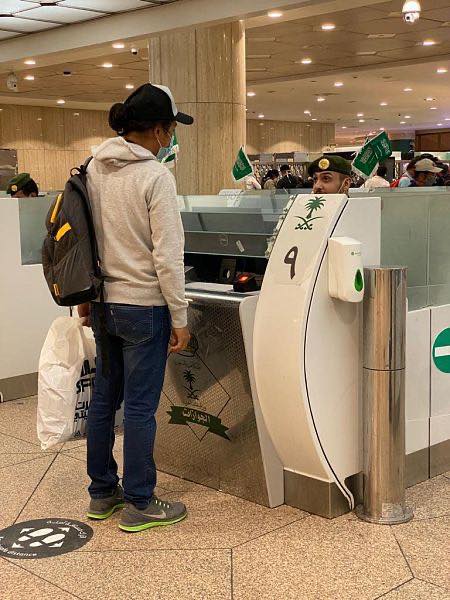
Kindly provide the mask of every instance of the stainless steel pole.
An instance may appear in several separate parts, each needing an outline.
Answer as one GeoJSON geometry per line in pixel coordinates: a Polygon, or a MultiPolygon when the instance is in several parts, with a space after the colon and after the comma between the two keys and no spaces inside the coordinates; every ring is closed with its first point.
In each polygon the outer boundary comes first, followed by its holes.
{"type": "Polygon", "coordinates": [[[381,524],[394,524],[408,522],[414,515],[405,504],[404,466],[405,462],[405,352],[406,330],[406,267],[373,267],[365,269],[363,379],[364,425],[363,429],[364,465],[364,503],[355,510],[358,517],[366,521],[381,524]]]}

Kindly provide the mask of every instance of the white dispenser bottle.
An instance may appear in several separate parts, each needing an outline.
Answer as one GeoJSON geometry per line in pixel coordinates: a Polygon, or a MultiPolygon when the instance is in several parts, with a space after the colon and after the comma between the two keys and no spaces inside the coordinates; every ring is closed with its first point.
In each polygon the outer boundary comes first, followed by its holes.
{"type": "Polygon", "coordinates": [[[329,295],[343,301],[357,303],[363,301],[364,291],[364,277],[362,257],[362,246],[360,242],[354,239],[347,237],[333,237],[328,240],[329,295]]]}

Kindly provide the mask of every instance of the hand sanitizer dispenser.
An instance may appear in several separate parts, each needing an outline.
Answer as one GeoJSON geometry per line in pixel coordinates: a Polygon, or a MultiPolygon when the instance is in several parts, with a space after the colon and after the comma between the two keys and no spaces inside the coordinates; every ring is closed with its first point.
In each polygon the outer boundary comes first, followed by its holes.
{"type": "Polygon", "coordinates": [[[360,242],[354,239],[347,237],[333,237],[328,240],[329,295],[343,301],[356,303],[363,301],[364,291],[364,281],[362,257],[362,247],[360,242]]]}

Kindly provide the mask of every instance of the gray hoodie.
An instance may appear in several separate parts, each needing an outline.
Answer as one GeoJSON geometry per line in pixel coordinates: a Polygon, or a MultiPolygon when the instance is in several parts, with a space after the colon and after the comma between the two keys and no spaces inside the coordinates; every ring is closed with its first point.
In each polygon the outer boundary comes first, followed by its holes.
{"type": "Polygon", "coordinates": [[[184,233],[178,206],[175,180],[170,171],[158,162],[153,154],[141,146],[127,142],[121,136],[107,140],[93,151],[94,158],[88,166],[88,189],[92,205],[95,228],[103,270],[106,276],[105,289],[107,302],[151,306],[168,305],[174,327],[184,327],[187,323],[187,303],[185,298],[184,259],[184,233]]]}

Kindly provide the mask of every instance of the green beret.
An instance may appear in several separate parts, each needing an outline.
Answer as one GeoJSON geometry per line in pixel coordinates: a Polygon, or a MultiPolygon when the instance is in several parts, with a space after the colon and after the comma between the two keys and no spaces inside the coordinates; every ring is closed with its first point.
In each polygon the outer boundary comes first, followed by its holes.
{"type": "Polygon", "coordinates": [[[351,164],[348,160],[336,155],[332,156],[323,156],[311,163],[308,169],[308,172],[311,177],[317,172],[335,172],[340,173],[347,176],[351,176],[352,169],[351,164]]]}
{"type": "Polygon", "coordinates": [[[31,177],[29,173],[19,173],[8,182],[7,187],[6,193],[12,195],[13,195],[23,188],[30,180],[31,182],[31,177]]]}

